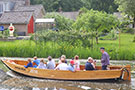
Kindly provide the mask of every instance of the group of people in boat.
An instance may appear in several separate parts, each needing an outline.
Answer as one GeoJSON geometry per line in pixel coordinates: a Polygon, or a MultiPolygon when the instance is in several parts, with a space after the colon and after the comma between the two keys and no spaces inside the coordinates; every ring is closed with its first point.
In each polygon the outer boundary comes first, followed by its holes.
{"type": "MultiPolygon", "coordinates": [[[[70,61],[69,66],[67,61],[66,58],[65,54],[64,56],[63,54],[60,58],[59,62],[58,60],[58,65],[56,65],[54,60],[53,60],[51,56],[48,56],[48,59],[47,64],[44,60],[44,59],[39,60],[36,56],[32,59],[34,59],[32,63],[32,60],[30,59],[28,59],[28,63],[25,67],[24,65],[25,68],[31,67],[43,69],[47,69],[58,70],[68,70],[73,72],[81,70],[80,69],[80,65],[79,56],[77,55],[70,61]]],[[[110,65],[109,58],[110,60],[110,58],[107,52],[105,52],[105,48],[103,47],[101,47],[100,50],[102,54],[101,60],[102,66],[102,70],[107,70],[107,66],[110,65]]],[[[85,70],[87,71],[92,70],[96,70],[96,61],[94,61],[92,57],[88,57],[88,59],[85,65],[85,70]]]]}

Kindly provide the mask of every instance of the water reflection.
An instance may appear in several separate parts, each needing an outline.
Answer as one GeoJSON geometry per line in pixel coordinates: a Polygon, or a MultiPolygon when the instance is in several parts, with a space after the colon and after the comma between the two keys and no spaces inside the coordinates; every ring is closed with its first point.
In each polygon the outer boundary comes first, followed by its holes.
{"type": "Polygon", "coordinates": [[[19,79],[21,78],[17,79],[18,78],[11,78],[7,80],[2,83],[4,85],[6,85],[19,88],[27,88],[25,87],[30,88],[26,90],[131,90],[135,89],[135,84],[134,86],[135,80],[132,80],[132,82],[118,81],[117,82],[115,81],[99,82],[78,82],[64,81],[60,81],[46,80],[32,79],[26,78],[22,77],[24,78],[19,79]]]}
{"type": "Polygon", "coordinates": [[[58,88],[60,89],[54,88],[34,88],[31,90],[66,90],[68,89],[58,88]]]}

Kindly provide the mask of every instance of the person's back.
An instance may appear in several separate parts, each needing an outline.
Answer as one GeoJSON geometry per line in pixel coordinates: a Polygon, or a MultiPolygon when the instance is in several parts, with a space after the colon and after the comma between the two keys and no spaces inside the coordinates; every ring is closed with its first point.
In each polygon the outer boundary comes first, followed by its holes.
{"type": "Polygon", "coordinates": [[[85,70],[95,70],[93,66],[90,62],[86,62],[85,66],[85,70]]]}
{"type": "Polygon", "coordinates": [[[70,71],[75,72],[74,61],[75,60],[71,60],[70,63],[70,64],[67,69],[70,71]]]}
{"type": "Polygon", "coordinates": [[[68,70],[68,66],[65,62],[65,58],[61,58],[61,64],[60,64],[54,69],[57,70],[68,70]]]}
{"type": "Polygon", "coordinates": [[[51,59],[53,58],[50,56],[48,56],[47,69],[55,69],[55,61],[51,59]]]}
{"type": "Polygon", "coordinates": [[[32,67],[33,67],[33,65],[30,58],[29,60],[28,58],[28,64],[26,66],[24,65],[25,68],[32,67]]]}
{"type": "Polygon", "coordinates": [[[39,64],[40,64],[40,60],[36,59],[38,60],[34,60],[33,63],[37,64],[33,66],[35,67],[36,69],[39,64]]]}
{"type": "Polygon", "coordinates": [[[56,69],[61,70],[68,70],[68,65],[66,63],[63,63],[59,64],[56,68],[56,69]]]}
{"type": "Polygon", "coordinates": [[[42,59],[37,67],[38,68],[42,69],[46,69],[47,68],[45,62],[44,64],[44,60],[42,59]]]}
{"type": "Polygon", "coordinates": [[[54,61],[48,61],[47,64],[47,69],[55,69],[55,66],[54,61]]]}
{"type": "Polygon", "coordinates": [[[37,67],[40,63],[40,59],[39,61],[35,55],[34,59],[33,64],[36,69],[37,67]]]}

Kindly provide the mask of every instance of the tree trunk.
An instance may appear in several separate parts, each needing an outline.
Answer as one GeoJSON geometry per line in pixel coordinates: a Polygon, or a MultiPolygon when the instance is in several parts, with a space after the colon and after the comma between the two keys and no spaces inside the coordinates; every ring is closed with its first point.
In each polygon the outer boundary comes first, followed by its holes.
{"type": "Polygon", "coordinates": [[[133,19],[133,28],[135,28],[135,16],[133,19]]]}
{"type": "Polygon", "coordinates": [[[96,31],[96,44],[98,44],[98,33],[96,31]]]}

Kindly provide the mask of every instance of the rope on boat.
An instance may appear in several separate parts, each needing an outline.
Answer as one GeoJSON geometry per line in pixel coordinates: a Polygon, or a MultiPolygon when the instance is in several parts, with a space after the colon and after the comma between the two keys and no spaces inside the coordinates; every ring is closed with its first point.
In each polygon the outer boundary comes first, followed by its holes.
{"type": "Polygon", "coordinates": [[[127,68],[123,67],[122,69],[122,73],[120,77],[121,80],[124,80],[125,72],[127,72],[127,76],[126,80],[128,80],[129,76],[129,72],[127,68]]]}

